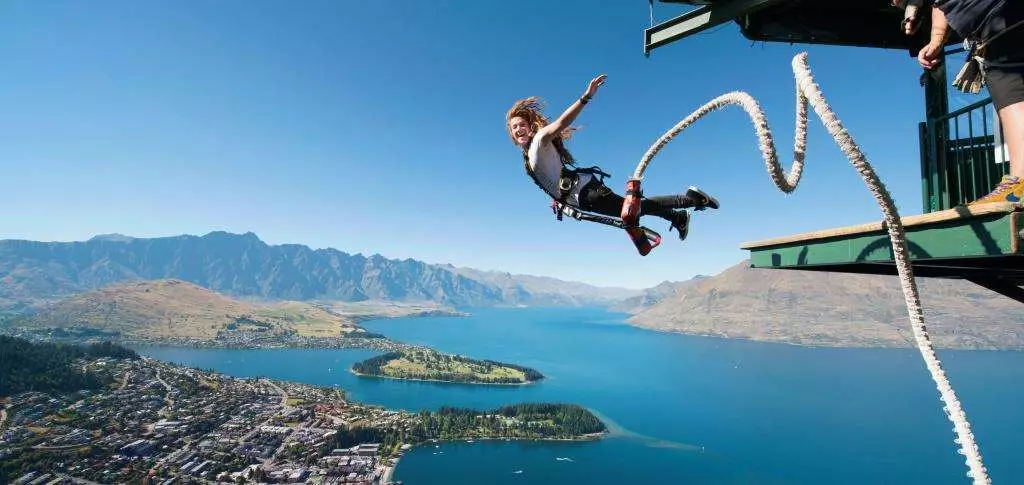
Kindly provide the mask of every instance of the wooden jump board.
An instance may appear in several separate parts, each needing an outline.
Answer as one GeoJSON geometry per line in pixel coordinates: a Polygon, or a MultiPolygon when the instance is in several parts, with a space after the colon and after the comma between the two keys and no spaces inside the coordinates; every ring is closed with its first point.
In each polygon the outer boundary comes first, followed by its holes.
{"type": "MultiPolygon", "coordinates": [[[[996,203],[954,209],[902,218],[912,263],[918,276],[994,280],[1015,284],[1024,284],[1024,238],[1021,233],[1024,228],[1024,204],[996,203]]],[[[871,274],[896,274],[892,245],[884,222],[875,222],[800,234],[743,244],[742,248],[749,251],[750,266],[754,268],[791,269],[871,274]]]]}
{"type": "MultiPolygon", "coordinates": [[[[963,223],[973,219],[996,215],[1005,217],[1024,210],[1024,203],[994,203],[975,206],[962,206],[951,209],[926,214],[902,217],[901,220],[906,231],[910,232],[925,226],[932,226],[944,223],[957,222],[963,223]]],[[[887,235],[887,228],[884,221],[868,223],[810,232],[764,240],[742,243],[741,249],[751,250],[795,243],[801,243],[882,232],[887,235]]]]}

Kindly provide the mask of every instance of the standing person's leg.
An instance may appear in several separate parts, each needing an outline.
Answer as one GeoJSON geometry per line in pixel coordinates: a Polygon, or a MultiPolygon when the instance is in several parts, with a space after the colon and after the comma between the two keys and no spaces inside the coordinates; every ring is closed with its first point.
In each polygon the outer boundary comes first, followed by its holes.
{"type": "Polygon", "coordinates": [[[971,203],[976,204],[998,202],[1012,202],[1016,203],[1024,201],[1024,70],[1017,72],[999,69],[991,69],[986,72],[987,83],[996,108],[1007,149],[1009,172],[991,193],[971,203]]]}
{"type": "MultiPolygon", "coordinates": [[[[985,66],[986,83],[999,119],[1007,149],[1009,172],[991,193],[971,203],[975,204],[995,202],[1012,202],[1016,203],[1024,201],[1024,66],[1019,65],[1024,63],[1024,25],[1021,25],[993,40],[987,49],[986,59],[994,64],[985,66]]],[[[998,28],[1004,29],[1024,19],[1024,6],[1016,2],[1007,5],[993,21],[1000,24],[998,28]]]]}
{"type": "MultiPolygon", "coordinates": [[[[1005,107],[999,112],[1002,125],[1005,133],[1004,138],[1007,142],[1010,162],[1010,172],[1012,176],[1024,179],[1024,100],[1005,107]]],[[[1017,73],[1018,88],[1024,93],[1024,83],[1022,79],[1024,75],[1017,73]]]]}

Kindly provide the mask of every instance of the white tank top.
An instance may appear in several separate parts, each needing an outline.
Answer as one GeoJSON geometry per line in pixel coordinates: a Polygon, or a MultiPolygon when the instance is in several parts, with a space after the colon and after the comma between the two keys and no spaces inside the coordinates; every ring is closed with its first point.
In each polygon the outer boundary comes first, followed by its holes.
{"type": "MultiPolygon", "coordinates": [[[[561,173],[562,163],[557,151],[549,139],[542,141],[541,132],[534,136],[528,151],[528,162],[542,188],[553,198],[558,199],[558,185],[561,173]]],[[[579,179],[572,188],[565,202],[579,208],[579,195],[581,188],[594,177],[589,174],[580,174],[579,179]]]]}

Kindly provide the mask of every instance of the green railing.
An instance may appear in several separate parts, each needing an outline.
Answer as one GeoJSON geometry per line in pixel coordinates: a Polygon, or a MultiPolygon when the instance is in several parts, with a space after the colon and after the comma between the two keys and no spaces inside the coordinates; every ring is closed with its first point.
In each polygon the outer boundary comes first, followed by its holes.
{"type": "Polygon", "coordinates": [[[994,119],[996,115],[991,106],[991,97],[921,123],[919,129],[924,213],[953,208],[981,197],[990,192],[1009,170],[1006,149],[1000,132],[997,139],[994,119]]]}

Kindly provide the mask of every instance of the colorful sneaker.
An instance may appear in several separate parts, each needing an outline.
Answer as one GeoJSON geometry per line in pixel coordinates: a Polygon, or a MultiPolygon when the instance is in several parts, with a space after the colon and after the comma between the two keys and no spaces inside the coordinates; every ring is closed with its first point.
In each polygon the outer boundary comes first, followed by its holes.
{"type": "Polygon", "coordinates": [[[719,205],[717,200],[696,187],[690,186],[685,195],[694,203],[694,210],[703,210],[709,207],[713,209],[718,209],[719,205]]]}
{"type": "Polygon", "coordinates": [[[682,209],[674,211],[674,220],[670,223],[669,232],[675,229],[678,231],[680,241],[685,240],[688,234],[689,214],[685,209],[682,209]]]}
{"type": "Polygon", "coordinates": [[[995,189],[987,195],[968,204],[969,205],[1004,202],[1019,203],[1024,199],[1024,179],[1013,177],[1005,174],[1002,179],[995,189]]]}

